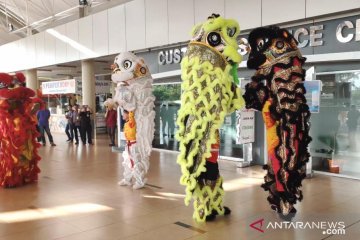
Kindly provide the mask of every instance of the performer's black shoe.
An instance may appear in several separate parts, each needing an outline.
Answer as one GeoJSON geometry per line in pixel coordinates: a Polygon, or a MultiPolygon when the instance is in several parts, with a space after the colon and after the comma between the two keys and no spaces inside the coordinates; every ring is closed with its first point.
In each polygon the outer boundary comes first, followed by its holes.
{"type": "Polygon", "coordinates": [[[211,214],[207,216],[206,215],[206,220],[207,222],[214,221],[216,218],[217,213],[214,209],[211,214]]]}
{"type": "Polygon", "coordinates": [[[230,208],[229,208],[225,206],[224,207],[224,215],[227,216],[225,215],[230,215],[231,213],[231,212],[230,208]]]}
{"type": "Polygon", "coordinates": [[[293,207],[287,215],[282,214],[284,213],[279,212],[278,214],[281,220],[290,222],[295,217],[297,210],[293,207]]]}

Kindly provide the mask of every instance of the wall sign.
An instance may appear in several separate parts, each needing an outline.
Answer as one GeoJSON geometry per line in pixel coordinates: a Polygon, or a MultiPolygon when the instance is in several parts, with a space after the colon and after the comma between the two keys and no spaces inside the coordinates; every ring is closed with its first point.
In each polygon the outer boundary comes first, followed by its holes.
{"type": "Polygon", "coordinates": [[[163,50],[158,53],[158,64],[161,65],[177,63],[180,63],[187,49],[187,47],[181,47],[183,48],[178,48],[166,50],[163,50]]]}
{"type": "Polygon", "coordinates": [[[244,110],[240,111],[236,111],[237,126],[236,124],[237,132],[236,143],[239,144],[251,143],[255,141],[255,112],[252,110],[244,110]]]}
{"type": "MultiPolygon", "coordinates": [[[[360,20],[359,16],[348,17],[319,22],[312,24],[305,24],[288,28],[298,42],[298,46],[304,55],[309,54],[333,53],[340,52],[359,51],[360,47],[360,20]]],[[[158,65],[168,65],[180,63],[182,58],[186,51],[187,47],[183,47],[179,48],[176,48],[158,51],[158,65]]],[[[246,47],[248,35],[240,35],[240,39],[244,44],[239,45],[239,53],[246,58],[248,54],[246,47]]]]}
{"type": "Polygon", "coordinates": [[[75,93],[76,89],[76,86],[75,79],[71,79],[69,80],[56,81],[46,82],[42,82],[41,86],[42,88],[42,93],[45,94],[62,94],[75,93]]]}
{"type": "MultiPolygon", "coordinates": [[[[82,87],[81,80],[71,79],[69,80],[53,81],[47,82],[43,82],[41,85],[43,94],[82,94],[82,87]]],[[[99,94],[110,93],[111,81],[108,81],[102,80],[100,81],[96,81],[95,84],[95,90],[96,94],[99,94]]]]}

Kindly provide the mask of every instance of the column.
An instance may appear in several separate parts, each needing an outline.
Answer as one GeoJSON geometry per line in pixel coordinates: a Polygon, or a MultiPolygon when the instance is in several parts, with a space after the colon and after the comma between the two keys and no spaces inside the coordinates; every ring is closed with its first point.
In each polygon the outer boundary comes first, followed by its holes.
{"type": "Polygon", "coordinates": [[[30,69],[25,71],[26,83],[26,87],[27,87],[35,91],[36,93],[36,91],[39,87],[37,76],[37,69],[30,69]]]}
{"type": "Polygon", "coordinates": [[[88,60],[82,60],[81,64],[82,68],[82,103],[83,105],[87,105],[92,109],[93,113],[93,118],[92,123],[93,129],[92,133],[93,138],[96,138],[96,102],[95,97],[96,99],[95,92],[95,74],[94,63],[92,59],[88,60]]]}
{"type": "Polygon", "coordinates": [[[93,60],[83,60],[82,63],[82,91],[83,105],[88,105],[94,112],[95,113],[96,112],[95,97],[95,79],[94,64],[93,60]]]}

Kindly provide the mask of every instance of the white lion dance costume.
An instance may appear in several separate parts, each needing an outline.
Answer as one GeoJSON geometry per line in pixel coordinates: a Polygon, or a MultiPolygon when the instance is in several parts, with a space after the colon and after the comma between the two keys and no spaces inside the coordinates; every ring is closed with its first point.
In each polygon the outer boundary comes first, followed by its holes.
{"type": "Polygon", "coordinates": [[[146,182],[145,176],[149,168],[149,158],[152,148],[152,142],[154,134],[154,120],[155,116],[154,105],[155,98],[152,93],[152,78],[149,70],[143,59],[129,52],[125,52],[119,54],[115,59],[113,66],[112,81],[117,84],[114,100],[124,109],[129,112],[130,118],[134,118],[136,135],[134,140],[127,142],[127,146],[123,154],[124,179],[119,182],[120,185],[132,185],[132,179],[136,180],[133,186],[134,189],[142,188],[146,182]]]}
{"type": "Polygon", "coordinates": [[[238,23],[234,20],[225,19],[214,13],[207,21],[194,27],[192,33],[193,37],[189,44],[188,49],[181,63],[182,77],[182,88],[181,107],[178,113],[177,123],[179,128],[176,136],[180,143],[180,154],[177,161],[181,167],[182,175],[179,183],[186,186],[185,204],[189,205],[191,198],[194,198],[194,219],[201,222],[214,220],[217,215],[226,215],[230,213],[230,209],[223,206],[224,191],[222,187],[223,180],[219,173],[218,162],[217,164],[220,143],[219,136],[219,129],[223,123],[226,115],[243,106],[244,102],[241,96],[240,89],[236,86],[237,80],[237,67],[242,58],[237,51],[238,45],[236,40],[240,31],[238,23]]]}

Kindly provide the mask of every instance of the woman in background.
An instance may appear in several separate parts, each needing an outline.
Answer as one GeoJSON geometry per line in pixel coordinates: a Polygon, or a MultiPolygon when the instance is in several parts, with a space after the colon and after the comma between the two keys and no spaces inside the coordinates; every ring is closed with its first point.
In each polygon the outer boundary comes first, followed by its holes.
{"type": "Polygon", "coordinates": [[[116,104],[111,100],[113,99],[108,99],[104,104],[106,108],[105,118],[106,122],[107,131],[110,139],[110,143],[109,146],[115,146],[115,138],[117,117],[116,104]]]}

